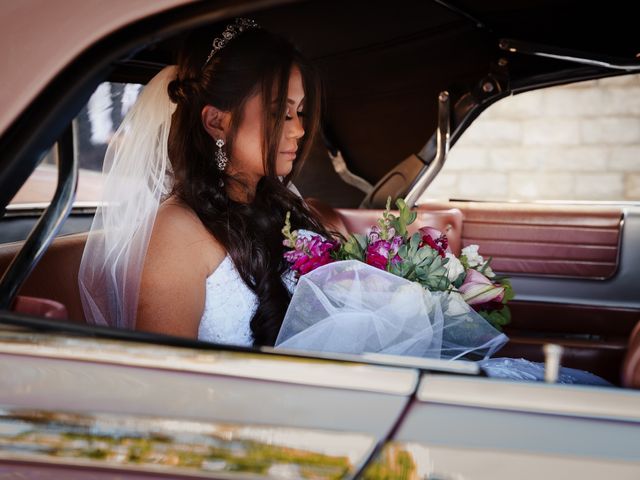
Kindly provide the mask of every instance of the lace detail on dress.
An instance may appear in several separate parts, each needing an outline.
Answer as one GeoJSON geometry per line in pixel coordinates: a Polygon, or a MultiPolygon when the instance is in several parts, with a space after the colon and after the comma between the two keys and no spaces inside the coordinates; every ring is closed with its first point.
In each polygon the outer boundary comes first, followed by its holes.
{"type": "Polygon", "coordinates": [[[204,311],[199,326],[198,339],[215,343],[245,346],[253,346],[253,341],[250,322],[258,306],[258,301],[256,296],[247,286],[239,275],[231,258],[227,255],[222,262],[206,280],[206,290],[204,311]]]}

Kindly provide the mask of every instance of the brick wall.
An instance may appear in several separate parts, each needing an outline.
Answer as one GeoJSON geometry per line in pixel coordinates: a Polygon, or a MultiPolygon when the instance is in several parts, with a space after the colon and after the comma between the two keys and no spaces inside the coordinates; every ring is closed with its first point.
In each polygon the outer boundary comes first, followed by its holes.
{"type": "Polygon", "coordinates": [[[640,74],[580,83],[530,92],[504,99],[491,107],[476,120],[451,150],[446,165],[422,198],[451,198],[541,200],[640,200],[640,74]]]}

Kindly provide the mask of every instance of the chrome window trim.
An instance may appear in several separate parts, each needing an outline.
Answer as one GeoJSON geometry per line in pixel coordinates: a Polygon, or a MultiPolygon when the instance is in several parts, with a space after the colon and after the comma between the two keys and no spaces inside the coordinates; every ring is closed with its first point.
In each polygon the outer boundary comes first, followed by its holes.
{"type": "Polygon", "coordinates": [[[486,378],[482,379],[425,374],[421,378],[417,396],[418,401],[422,402],[491,409],[613,420],[640,423],[640,392],[625,389],[553,384],[548,384],[537,382],[519,382],[486,378]]]}

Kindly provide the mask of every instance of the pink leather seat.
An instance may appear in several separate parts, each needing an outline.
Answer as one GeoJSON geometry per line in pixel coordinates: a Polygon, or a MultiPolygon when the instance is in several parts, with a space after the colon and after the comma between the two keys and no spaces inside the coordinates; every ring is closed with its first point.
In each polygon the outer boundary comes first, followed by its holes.
{"type": "Polygon", "coordinates": [[[52,300],[43,298],[24,296],[18,296],[13,304],[12,311],[29,315],[51,319],[66,320],[68,319],[68,313],[66,308],[62,303],[52,300]]]}

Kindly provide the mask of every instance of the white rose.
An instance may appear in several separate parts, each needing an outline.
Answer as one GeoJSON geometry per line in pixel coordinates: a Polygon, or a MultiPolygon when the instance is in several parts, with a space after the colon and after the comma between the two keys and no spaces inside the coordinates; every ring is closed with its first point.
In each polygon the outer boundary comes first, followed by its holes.
{"type": "Polygon", "coordinates": [[[465,256],[467,260],[468,267],[474,267],[482,265],[485,262],[482,256],[478,254],[479,246],[474,244],[475,245],[470,245],[462,249],[461,254],[465,256]]]}
{"type": "Polygon", "coordinates": [[[424,290],[421,285],[416,282],[408,282],[403,284],[393,293],[391,298],[385,308],[393,318],[402,318],[406,319],[425,314],[423,304],[420,300],[424,294],[424,290]]]}
{"type": "Polygon", "coordinates": [[[464,267],[457,257],[451,253],[447,252],[445,257],[449,259],[446,265],[447,271],[447,276],[449,281],[453,282],[465,271],[464,267]]]}

